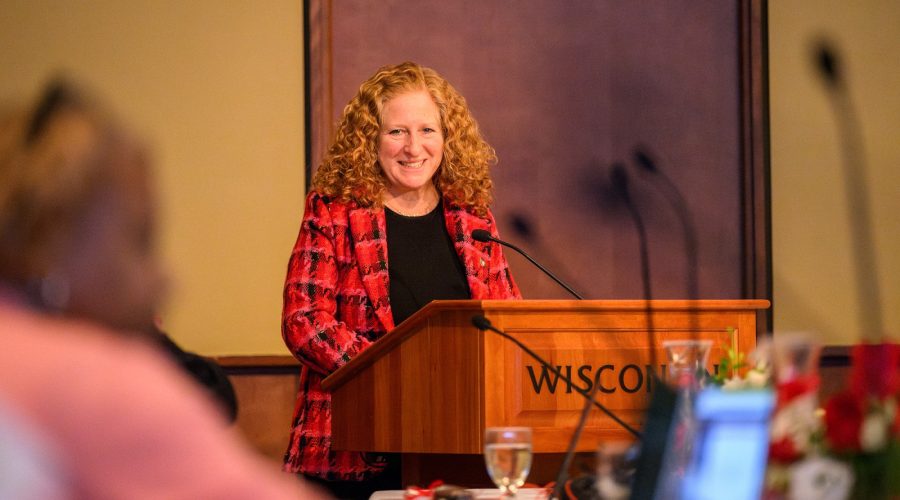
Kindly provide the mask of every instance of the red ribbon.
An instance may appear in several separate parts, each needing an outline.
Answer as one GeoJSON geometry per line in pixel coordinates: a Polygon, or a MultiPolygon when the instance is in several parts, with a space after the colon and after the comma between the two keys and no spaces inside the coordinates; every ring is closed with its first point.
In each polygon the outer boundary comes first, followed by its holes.
{"type": "Polygon", "coordinates": [[[411,486],[407,487],[404,493],[404,500],[411,500],[421,498],[432,498],[434,489],[444,484],[442,480],[435,480],[426,487],[428,488],[423,488],[416,486],[411,486]]]}

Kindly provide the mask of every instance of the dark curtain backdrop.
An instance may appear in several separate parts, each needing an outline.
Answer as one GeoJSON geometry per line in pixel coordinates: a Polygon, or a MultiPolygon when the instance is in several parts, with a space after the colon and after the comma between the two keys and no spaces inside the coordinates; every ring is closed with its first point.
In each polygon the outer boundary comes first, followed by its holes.
{"type": "MultiPolygon", "coordinates": [[[[698,230],[699,298],[749,298],[755,294],[747,283],[747,209],[747,148],[755,149],[744,129],[743,94],[759,90],[743,87],[741,24],[747,2],[714,0],[618,1],[561,2],[553,0],[486,1],[310,0],[307,4],[311,166],[317,165],[343,108],[361,82],[383,65],[411,60],[436,69],[465,96],[488,141],[496,148],[500,160],[493,172],[496,189],[494,211],[502,236],[526,249],[589,298],[641,298],[637,234],[622,205],[610,194],[609,169],[616,162],[627,163],[632,195],[644,217],[650,242],[651,269],[655,298],[687,298],[687,277],[682,229],[674,212],[654,183],[634,168],[632,157],[635,146],[645,147],[684,194],[698,230]]],[[[525,298],[567,298],[567,294],[507,249],[508,259],[525,298]]]]}

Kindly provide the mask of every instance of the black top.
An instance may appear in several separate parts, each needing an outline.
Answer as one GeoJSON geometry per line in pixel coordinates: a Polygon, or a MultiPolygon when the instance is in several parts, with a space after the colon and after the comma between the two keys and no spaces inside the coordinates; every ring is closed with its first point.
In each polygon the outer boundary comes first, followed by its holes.
{"type": "Polygon", "coordinates": [[[191,352],[185,351],[163,332],[157,329],[154,333],[153,338],[161,349],[173,359],[185,372],[210,393],[224,411],[229,422],[234,423],[237,416],[237,401],[234,389],[224,369],[213,360],[191,352]]]}
{"type": "Polygon", "coordinates": [[[432,300],[441,299],[470,299],[470,293],[465,275],[465,271],[445,226],[442,204],[438,203],[436,208],[426,215],[410,217],[397,214],[386,207],[386,228],[388,248],[389,289],[391,309],[396,326],[432,300]]]}

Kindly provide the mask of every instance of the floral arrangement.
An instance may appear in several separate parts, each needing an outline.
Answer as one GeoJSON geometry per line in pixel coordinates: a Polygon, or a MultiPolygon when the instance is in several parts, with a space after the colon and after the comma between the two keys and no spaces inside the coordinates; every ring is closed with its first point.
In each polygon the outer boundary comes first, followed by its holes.
{"type": "Polygon", "coordinates": [[[734,347],[724,347],[725,355],[720,361],[717,372],[712,379],[725,390],[756,389],[761,389],[769,387],[772,373],[771,363],[769,359],[769,341],[763,341],[751,355],[749,360],[734,347]]]}
{"type": "Polygon", "coordinates": [[[726,389],[773,387],[777,400],[771,421],[771,437],[765,498],[863,498],[868,500],[900,498],[900,359],[900,345],[888,343],[856,345],[853,349],[850,381],[847,388],[828,399],[823,408],[818,408],[817,401],[819,378],[816,369],[818,354],[807,360],[812,368],[804,370],[777,366],[774,378],[770,361],[774,350],[768,342],[762,342],[753,364],[748,367],[739,353],[729,350],[721,362],[716,381],[726,389]]]}
{"type": "Polygon", "coordinates": [[[824,444],[827,452],[850,466],[855,476],[854,498],[900,498],[900,413],[897,408],[900,397],[900,344],[860,344],[853,348],[853,360],[849,387],[830,398],[825,405],[824,424],[824,444]]]}

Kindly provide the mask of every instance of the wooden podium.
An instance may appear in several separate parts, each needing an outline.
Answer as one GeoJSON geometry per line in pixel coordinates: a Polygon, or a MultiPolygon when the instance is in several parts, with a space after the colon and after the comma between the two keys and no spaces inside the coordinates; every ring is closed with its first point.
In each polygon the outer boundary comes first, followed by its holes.
{"type": "MultiPolygon", "coordinates": [[[[553,479],[562,454],[566,449],[584,403],[584,398],[511,342],[494,333],[480,331],[470,323],[473,315],[480,314],[556,366],[582,388],[591,385],[597,370],[601,370],[599,401],[632,427],[641,429],[645,406],[653,389],[651,370],[665,378],[667,358],[660,344],[665,340],[701,338],[714,341],[707,369],[713,374],[726,348],[734,347],[747,354],[756,344],[757,312],[770,306],[766,300],[649,301],[631,300],[573,301],[569,300],[475,301],[433,301],[323,381],[323,388],[332,392],[332,429],[334,449],[403,453],[403,483],[424,485],[435,479],[467,486],[489,485],[482,458],[484,428],[496,426],[531,426],[536,460],[528,481],[541,484],[553,479]]],[[[593,409],[576,450],[594,452],[600,442],[630,440],[634,438],[598,409],[593,409]]]]}

